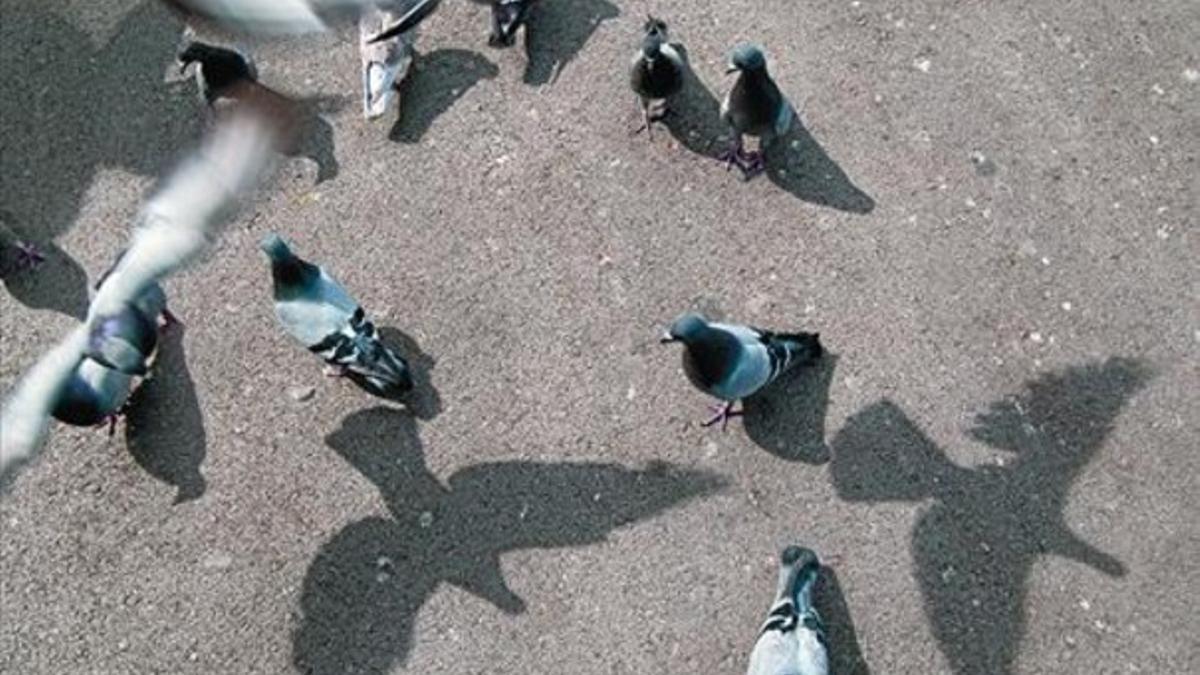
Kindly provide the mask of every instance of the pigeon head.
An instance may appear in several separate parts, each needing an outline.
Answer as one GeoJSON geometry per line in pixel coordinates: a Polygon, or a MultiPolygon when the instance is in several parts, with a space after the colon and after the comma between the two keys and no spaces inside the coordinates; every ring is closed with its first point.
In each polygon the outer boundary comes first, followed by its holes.
{"type": "Polygon", "coordinates": [[[695,313],[687,313],[676,319],[660,341],[662,344],[680,341],[688,344],[700,338],[708,330],[708,324],[703,317],[695,313]]]}
{"type": "Polygon", "coordinates": [[[667,24],[663,21],[651,15],[647,15],[647,19],[643,26],[643,30],[647,36],[656,35],[660,37],[664,42],[667,38],[667,24]]]}
{"type": "Polygon", "coordinates": [[[531,0],[496,0],[493,6],[494,24],[494,30],[489,39],[489,45],[496,47],[508,47],[514,44],[517,31],[525,21],[531,0]]]}
{"type": "Polygon", "coordinates": [[[736,71],[761,71],[766,69],[766,59],[761,49],[755,45],[746,43],[737,46],[732,52],[730,58],[728,73],[732,73],[736,71]]]}
{"type": "Polygon", "coordinates": [[[189,67],[194,64],[201,68],[203,77],[213,87],[222,88],[243,80],[255,80],[257,76],[253,63],[242,54],[237,51],[198,42],[190,42],[179,54],[177,58],[181,73],[186,73],[189,67]]]}

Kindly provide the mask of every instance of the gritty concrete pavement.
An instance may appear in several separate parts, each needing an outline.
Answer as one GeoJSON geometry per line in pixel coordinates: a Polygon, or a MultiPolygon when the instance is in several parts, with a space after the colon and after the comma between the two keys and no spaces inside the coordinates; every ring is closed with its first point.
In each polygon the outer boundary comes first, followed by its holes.
{"type": "MultiPolygon", "coordinates": [[[[360,120],[355,32],[251,45],[264,83],[310,100],[329,125],[312,161],[289,159],[204,260],[166,283],[173,310],[183,321],[118,434],[56,426],[41,459],[0,500],[0,671],[7,673],[741,673],[771,595],[776,551],[791,541],[813,546],[829,565],[822,594],[839,673],[1176,673],[1197,672],[1198,420],[1197,142],[1200,137],[1200,5],[1189,0],[1028,2],[545,0],[531,32],[530,54],[486,48],[486,9],[448,1],[424,28],[400,123],[360,120]],[[420,393],[405,410],[323,377],[318,361],[284,337],[270,312],[268,271],[255,242],[278,230],[350,287],[418,368],[420,393]],[[662,326],[688,307],[766,327],[819,331],[832,356],[755,401],[727,433],[699,429],[706,400],[682,378],[678,350],[655,343],[662,326]],[[746,184],[710,159],[724,143],[714,119],[727,49],[743,39],[759,41],[801,118],[766,176],[746,184]],[[625,71],[647,10],[668,20],[697,75],[669,128],[632,136],[638,117],[625,71]]],[[[5,391],[83,312],[87,288],[121,247],[145,190],[197,137],[202,126],[192,85],[164,83],[181,26],[154,3],[0,0],[0,155],[4,211],[18,232],[48,245],[43,269],[4,281],[0,386],[5,391]]]]}

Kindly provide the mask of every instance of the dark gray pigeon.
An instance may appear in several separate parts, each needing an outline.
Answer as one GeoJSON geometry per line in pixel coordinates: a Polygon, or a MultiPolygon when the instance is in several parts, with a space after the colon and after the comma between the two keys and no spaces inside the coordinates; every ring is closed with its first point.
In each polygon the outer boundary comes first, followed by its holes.
{"type": "Polygon", "coordinates": [[[736,324],[711,323],[698,314],[689,313],[677,318],[662,339],[662,343],[683,342],[686,348],[683,355],[684,370],[690,381],[699,389],[726,402],[713,407],[715,415],[703,424],[708,427],[721,421],[723,430],[727,425],[729,418],[743,414],[732,410],[736,401],[754,394],[793,366],[814,363],[824,352],[817,333],[776,333],[736,324]]]}
{"type": "Polygon", "coordinates": [[[644,124],[637,131],[646,130],[649,138],[652,123],[660,120],[669,113],[668,100],[682,90],[686,64],[677,50],[669,43],[666,23],[649,15],[645,24],[642,44],[632,62],[630,81],[643,113],[644,124]]]}
{"type": "Polygon", "coordinates": [[[271,233],[259,245],[271,262],[276,315],[286,332],[311,351],[321,356],[337,375],[348,375],[375,394],[387,397],[395,396],[412,390],[413,384],[408,364],[382,343],[373,324],[366,320],[365,311],[325,270],[296,256],[278,234],[271,233]]]}
{"type": "Polygon", "coordinates": [[[827,675],[829,671],[826,634],[824,625],[813,603],[813,590],[820,573],[820,565],[816,554],[809,549],[790,545],[781,553],[778,584],[775,598],[751,655],[747,675],[827,675]]]}
{"type": "Polygon", "coordinates": [[[765,170],[765,152],[773,140],[787,133],[795,117],[794,107],[780,91],[768,72],[766,59],[761,49],[753,44],[741,44],[732,51],[727,73],[738,73],[736,81],[722,103],[721,118],[731,129],[734,135],[733,146],[719,157],[729,166],[737,164],[747,178],[765,170]],[[759,138],[759,150],[746,153],[743,138],[747,135],[759,138]]]}

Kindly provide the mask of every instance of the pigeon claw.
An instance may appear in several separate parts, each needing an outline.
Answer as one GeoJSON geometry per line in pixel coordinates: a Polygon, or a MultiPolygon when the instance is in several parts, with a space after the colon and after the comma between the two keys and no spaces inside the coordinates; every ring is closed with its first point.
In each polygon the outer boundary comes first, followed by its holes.
{"type": "Polygon", "coordinates": [[[13,246],[16,250],[16,264],[18,269],[35,269],[40,265],[46,261],[45,257],[34,245],[23,242],[18,242],[13,246]]]}
{"type": "Polygon", "coordinates": [[[738,152],[738,163],[743,173],[744,180],[748,180],[764,172],[766,168],[765,154],[761,151],[753,152],[738,152]]]}
{"type": "Polygon", "coordinates": [[[702,423],[702,427],[710,427],[720,422],[722,431],[726,431],[730,418],[742,416],[744,411],[733,411],[734,402],[727,402],[722,404],[715,404],[710,406],[710,410],[715,413],[712,417],[702,423]]]}

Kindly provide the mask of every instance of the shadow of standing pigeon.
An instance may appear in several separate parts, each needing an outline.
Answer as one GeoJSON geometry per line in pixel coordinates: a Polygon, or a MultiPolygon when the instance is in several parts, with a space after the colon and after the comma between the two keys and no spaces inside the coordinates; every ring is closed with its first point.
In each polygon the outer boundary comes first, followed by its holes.
{"type": "Polygon", "coordinates": [[[440,49],[425,55],[417,54],[414,59],[414,65],[409,75],[401,84],[400,115],[388,137],[393,141],[409,144],[418,143],[437,118],[452,107],[469,89],[485,79],[494,79],[499,73],[498,67],[486,58],[473,51],[457,49],[440,49]]]}

